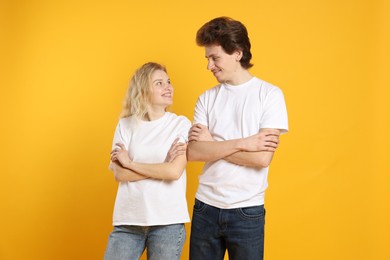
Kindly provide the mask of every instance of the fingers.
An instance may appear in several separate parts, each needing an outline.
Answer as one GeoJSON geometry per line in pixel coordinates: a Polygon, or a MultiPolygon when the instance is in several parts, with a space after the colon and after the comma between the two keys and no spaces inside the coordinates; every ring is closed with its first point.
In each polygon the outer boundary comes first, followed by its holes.
{"type": "Polygon", "coordinates": [[[263,151],[271,152],[275,152],[276,150],[277,149],[272,147],[268,147],[263,151]]]}
{"type": "Polygon", "coordinates": [[[267,141],[265,142],[276,143],[274,144],[279,144],[279,138],[274,136],[267,136],[265,140],[267,141]]]}
{"type": "Polygon", "coordinates": [[[177,144],[178,140],[179,142],[179,137],[177,137],[172,144],[173,145],[177,144]]]}
{"type": "Polygon", "coordinates": [[[125,150],[127,149],[125,147],[124,144],[120,143],[116,143],[115,145],[120,147],[120,149],[125,150]]]}
{"type": "Polygon", "coordinates": [[[172,162],[175,158],[181,155],[187,154],[186,153],[185,151],[176,151],[174,152],[168,155],[170,156],[166,157],[168,158],[168,162],[172,162]]]}
{"type": "Polygon", "coordinates": [[[198,139],[199,133],[195,131],[190,130],[189,132],[188,139],[190,141],[197,141],[198,139]]]}
{"type": "Polygon", "coordinates": [[[272,142],[266,142],[265,145],[266,148],[276,149],[278,147],[278,143],[272,142]]]}
{"type": "Polygon", "coordinates": [[[180,143],[174,142],[171,146],[170,150],[169,150],[166,158],[166,162],[172,162],[177,156],[181,155],[186,154],[187,144],[185,143],[180,143]]]}
{"type": "Polygon", "coordinates": [[[125,146],[123,145],[125,144],[119,143],[114,144],[120,148],[116,148],[111,151],[110,154],[111,161],[119,161],[118,156],[119,152],[123,150],[126,150],[125,146]]]}
{"type": "Polygon", "coordinates": [[[189,142],[193,141],[197,141],[198,140],[197,135],[195,135],[191,134],[190,136],[189,134],[188,140],[189,142]]]}
{"type": "Polygon", "coordinates": [[[213,140],[206,125],[196,124],[190,128],[188,138],[189,142],[194,141],[213,141],[213,140]]]}
{"type": "Polygon", "coordinates": [[[196,124],[194,125],[190,128],[189,133],[199,133],[203,130],[202,129],[206,127],[206,126],[200,124],[196,124]]]}
{"type": "Polygon", "coordinates": [[[119,147],[120,148],[116,148],[111,151],[110,154],[114,154],[112,153],[117,152],[121,150],[126,150],[125,146],[121,143],[116,143],[115,145],[119,147]]]}
{"type": "Polygon", "coordinates": [[[173,153],[182,151],[182,152],[184,151],[185,153],[187,146],[185,143],[176,143],[176,144],[172,146],[171,151],[173,153]]]}
{"type": "Polygon", "coordinates": [[[263,129],[258,133],[258,137],[266,142],[271,142],[277,144],[279,144],[279,141],[280,131],[276,129],[263,129]]]}
{"type": "Polygon", "coordinates": [[[111,161],[113,161],[118,160],[118,156],[119,150],[118,149],[114,149],[111,153],[111,161]]]}
{"type": "Polygon", "coordinates": [[[280,130],[278,129],[277,129],[266,128],[262,129],[258,132],[261,134],[265,136],[278,136],[276,137],[280,136],[280,130]]]}

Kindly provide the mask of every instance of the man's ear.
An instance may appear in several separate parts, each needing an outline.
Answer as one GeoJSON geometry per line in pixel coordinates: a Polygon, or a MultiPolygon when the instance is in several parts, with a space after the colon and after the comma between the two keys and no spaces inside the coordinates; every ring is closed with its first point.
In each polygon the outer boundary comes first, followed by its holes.
{"type": "Polygon", "coordinates": [[[241,60],[243,54],[242,50],[237,50],[235,51],[236,59],[237,62],[241,60]]]}

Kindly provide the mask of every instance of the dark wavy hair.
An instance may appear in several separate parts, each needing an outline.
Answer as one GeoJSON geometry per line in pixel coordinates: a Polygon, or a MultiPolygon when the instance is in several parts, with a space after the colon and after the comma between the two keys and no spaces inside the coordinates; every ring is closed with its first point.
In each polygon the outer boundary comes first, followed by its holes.
{"type": "Polygon", "coordinates": [[[220,45],[227,54],[231,54],[238,50],[241,50],[243,54],[240,63],[243,68],[248,69],[253,66],[250,62],[252,55],[250,50],[251,46],[246,27],[240,22],[233,19],[229,17],[219,17],[213,19],[206,23],[197,31],[196,38],[196,42],[198,46],[220,45]]]}

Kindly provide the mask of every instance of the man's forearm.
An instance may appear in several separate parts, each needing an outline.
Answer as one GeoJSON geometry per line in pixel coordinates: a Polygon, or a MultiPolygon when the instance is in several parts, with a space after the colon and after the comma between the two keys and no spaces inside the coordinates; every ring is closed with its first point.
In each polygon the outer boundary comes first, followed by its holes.
{"type": "Polygon", "coordinates": [[[235,164],[249,167],[264,168],[268,167],[272,160],[274,153],[279,141],[280,129],[261,129],[259,133],[260,135],[264,134],[267,139],[267,133],[271,133],[271,137],[268,143],[267,142],[264,150],[263,149],[255,151],[241,151],[228,156],[224,158],[227,161],[235,164]],[[269,149],[270,145],[273,149],[269,149]]]}
{"type": "Polygon", "coordinates": [[[259,168],[264,168],[268,167],[272,160],[274,152],[246,152],[240,151],[226,157],[223,159],[225,160],[232,163],[243,166],[259,168]]]}
{"type": "Polygon", "coordinates": [[[213,141],[207,127],[197,124],[191,128],[189,136],[190,143],[188,145],[187,157],[191,161],[202,161],[206,162],[219,160],[240,151],[251,152],[258,152],[263,151],[274,152],[277,146],[280,131],[276,129],[262,129],[259,133],[243,138],[221,141],[213,141]]]}
{"type": "Polygon", "coordinates": [[[193,141],[188,144],[187,152],[187,156],[189,161],[203,161],[205,162],[218,160],[235,153],[241,150],[240,143],[238,139],[233,140],[223,141],[193,141]]]}

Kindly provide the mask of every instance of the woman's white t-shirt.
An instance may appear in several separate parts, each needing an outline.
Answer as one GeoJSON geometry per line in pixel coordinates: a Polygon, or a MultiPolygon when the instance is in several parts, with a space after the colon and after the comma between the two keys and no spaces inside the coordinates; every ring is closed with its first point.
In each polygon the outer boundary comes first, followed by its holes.
{"type": "MultiPolygon", "coordinates": [[[[152,179],[148,179],[132,182],[120,182],[118,188],[114,209],[113,218],[113,225],[136,225],[143,226],[164,225],[189,222],[189,217],[186,198],[186,170],[184,169],[183,173],[179,179],[172,181],[152,179]]],[[[172,113],[166,112],[163,117],[153,121],[145,121],[137,120],[133,117],[129,117],[120,119],[115,131],[112,149],[116,148],[115,143],[123,143],[128,150],[129,156],[134,162],[147,163],[163,163],[170,148],[175,139],[179,137],[182,142],[186,142],[188,138],[188,133],[191,123],[185,116],[178,116],[172,113]]]]}

